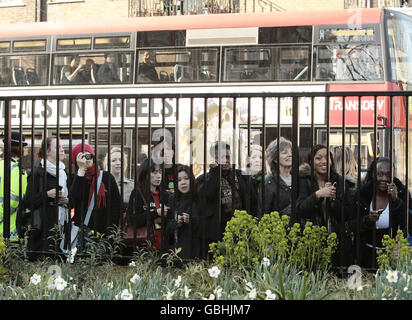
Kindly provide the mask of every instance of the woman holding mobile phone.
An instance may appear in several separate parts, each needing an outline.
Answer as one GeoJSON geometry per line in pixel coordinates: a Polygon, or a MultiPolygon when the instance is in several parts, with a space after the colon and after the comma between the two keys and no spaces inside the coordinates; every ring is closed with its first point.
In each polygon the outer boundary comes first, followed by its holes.
{"type": "Polygon", "coordinates": [[[361,228],[361,257],[360,266],[367,268],[377,268],[376,251],[382,248],[382,240],[385,234],[395,237],[398,229],[404,230],[405,224],[405,195],[407,192],[405,187],[396,177],[391,181],[390,158],[379,157],[369,165],[364,182],[360,189],[360,205],[361,214],[363,218],[361,228]]]}
{"type": "Polygon", "coordinates": [[[47,137],[42,143],[37,155],[40,160],[39,166],[34,169],[33,176],[29,175],[27,190],[24,200],[24,207],[33,212],[37,209],[41,208],[41,224],[33,227],[28,236],[28,254],[30,261],[48,254],[40,253],[58,249],[53,247],[55,242],[52,238],[56,236],[52,230],[57,226],[61,234],[65,224],[68,220],[68,215],[69,211],[68,206],[69,202],[68,195],[68,181],[64,163],[65,155],[61,139],[57,145],[57,137],[47,137]],[[39,251],[38,253],[29,251],[39,251]]]}
{"type": "Polygon", "coordinates": [[[352,240],[348,229],[347,224],[350,219],[350,205],[353,201],[349,197],[350,193],[344,194],[343,183],[343,178],[336,172],[332,153],[327,151],[326,146],[319,144],[313,147],[307,158],[307,163],[310,165],[302,167],[300,171],[299,186],[299,193],[296,206],[297,213],[302,223],[309,220],[315,225],[327,227],[329,232],[336,232],[338,241],[338,247],[332,261],[333,265],[348,266],[353,263],[353,253],[352,240]],[[343,217],[342,221],[342,206],[344,206],[343,217]],[[311,167],[313,167],[313,174],[311,174],[311,167]],[[329,165],[329,177],[328,174],[328,163],[329,165]]]}

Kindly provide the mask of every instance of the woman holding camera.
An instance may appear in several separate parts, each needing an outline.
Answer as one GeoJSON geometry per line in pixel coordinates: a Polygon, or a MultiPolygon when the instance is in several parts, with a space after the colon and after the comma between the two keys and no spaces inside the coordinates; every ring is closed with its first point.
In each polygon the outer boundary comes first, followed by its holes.
{"type": "Polygon", "coordinates": [[[85,225],[96,235],[101,234],[107,235],[115,230],[113,228],[119,225],[120,212],[122,203],[116,181],[113,175],[106,171],[101,170],[100,166],[96,165],[96,159],[94,151],[91,146],[85,143],[84,148],[82,153],[82,144],[80,143],[72,148],[72,164],[75,165],[75,173],[70,187],[69,196],[71,203],[75,210],[73,219],[74,225],[80,228],[85,225]]]}
{"type": "Polygon", "coordinates": [[[35,221],[32,221],[32,229],[28,234],[28,253],[29,259],[33,260],[44,255],[48,255],[46,251],[55,251],[58,249],[54,246],[59,232],[63,233],[63,228],[68,219],[68,215],[69,211],[68,206],[69,201],[68,196],[68,182],[63,161],[65,157],[64,150],[61,141],[57,144],[57,137],[49,137],[44,139],[37,155],[40,160],[39,166],[35,168],[34,172],[29,176],[26,194],[24,200],[24,208],[29,209],[34,217],[35,221]],[[40,209],[39,214],[35,213],[35,209],[40,209]]]}

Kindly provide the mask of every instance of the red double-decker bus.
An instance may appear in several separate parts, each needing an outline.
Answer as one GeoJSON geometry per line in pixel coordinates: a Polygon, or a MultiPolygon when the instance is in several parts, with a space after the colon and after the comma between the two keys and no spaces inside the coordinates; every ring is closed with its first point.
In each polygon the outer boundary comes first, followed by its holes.
{"type": "MultiPolygon", "coordinates": [[[[136,94],[177,93],[227,93],[229,98],[240,92],[268,92],[285,93],[285,98],[266,100],[266,142],[273,140],[278,124],[284,137],[291,134],[291,99],[286,97],[289,92],[327,92],[372,91],[378,92],[410,90],[412,81],[412,18],[400,12],[383,9],[352,9],[354,10],[282,12],[270,13],[199,15],[135,18],[77,22],[47,22],[5,25],[0,25],[0,95],[13,95],[17,97],[39,93],[68,93],[131,93],[136,94]]],[[[374,155],[373,142],[376,109],[378,155],[387,155],[391,144],[399,151],[394,159],[398,176],[405,174],[406,149],[407,121],[411,122],[411,106],[404,98],[338,96],[329,98],[328,120],[325,113],[326,98],[314,99],[314,105],[304,100],[300,103],[301,151],[307,151],[314,142],[324,142],[328,135],[330,145],[341,144],[343,131],[348,145],[355,151],[361,147],[361,166],[364,171],[374,155]],[[312,121],[316,127],[313,141],[307,141],[309,127],[312,121]],[[362,127],[360,140],[356,129],[362,127]],[[343,106],[345,106],[345,123],[343,123],[343,106]],[[314,119],[309,119],[314,107],[314,119]],[[358,109],[362,109],[360,122],[358,109]],[[392,144],[387,141],[393,136],[392,144]],[[326,130],[327,121],[331,127],[326,130]]],[[[144,130],[145,125],[160,126],[162,119],[161,107],[154,103],[151,122],[147,120],[148,103],[141,101],[136,107],[133,101],[126,101],[127,110],[123,124],[126,137],[132,137],[136,111],[141,125],[139,153],[148,151],[148,138],[144,130]]],[[[252,132],[261,132],[263,100],[238,99],[237,103],[239,136],[246,125],[242,118],[249,108],[252,132]]],[[[177,132],[176,109],[179,104],[176,100],[166,102],[166,126],[177,132]]],[[[44,112],[32,116],[23,106],[23,128],[31,128],[34,116],[36,128],[42,129],[44,112]]],[[[212,116],[215,105],[231,110],[235,100],[230,98],[207,102],[212,116]]],[[[120,115],[115,106],[110,124],[113,129],[121,127],[120,115]]],[[[52,130],[56,114],[55,104],[49,103],[48,124],[52,130]]],[[[12,125],[18,125],[19,106],[15,106],[12,125]]],[[[81,126],[80,113],[74,112],[73,125],[81,126]]],[[[60,112],[62,130],[69,125],[64,119],[64,107],[60,112]]],[[[187,158],[185,145],[181,144],[180,157],[187,158]]],[[[92,126],[87,117],[85,126],[92,126]]],[[[92,129],[90,129],[88,139],[92,139],[92,129]]],[[[103,119],[98,125],[107,124],[103,119]]],[[[132,147],[126,143],[125,149],[132,147]]]]}

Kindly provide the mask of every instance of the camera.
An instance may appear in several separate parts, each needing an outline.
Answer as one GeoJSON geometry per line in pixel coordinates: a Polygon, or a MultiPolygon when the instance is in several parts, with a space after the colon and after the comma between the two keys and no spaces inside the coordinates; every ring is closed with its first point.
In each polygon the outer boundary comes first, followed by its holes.
{"type": "Polygon", "coordinates": [[[91,153],[86,153],[85,152],[84,157],[86,160],[90,160],[94,157],[93,156],[91,153]]]}

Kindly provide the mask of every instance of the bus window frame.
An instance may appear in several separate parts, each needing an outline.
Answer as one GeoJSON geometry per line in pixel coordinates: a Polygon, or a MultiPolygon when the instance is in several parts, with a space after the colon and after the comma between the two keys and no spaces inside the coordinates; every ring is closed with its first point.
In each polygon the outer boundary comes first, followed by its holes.
{"type": "MultiPolygon", "coordinates": [[[[192,83],[205,83],[214,84],[219,83],[220,79],[221,46],[205,46],[195,47],[181,46],[179,47],[148,47],[136,48],[135,53],[135,80],[134,84],[154,84],[159,83],[163,84],[192,83]],[[216,78],[213,80],[203,81],[205,80],[194,80],[182,82],[177,82],[176,80],[170,81],[161,81],[159,76],[159,81],[153,82],[138,81],[138,71],[140,60],[139,61],[140,53],[146,51],[155,52],[157,58],[157,53],[163,51],[169,51],[171,52],[180,50],[185,51],[184,53],[174,53],[177,54],[187,54],[187,52],[194,50],[205,50],[216,51],[216,59],[215,63],[216,73],[216,78]]],[[[157,66],[156,61],[155,62],[155,67],[157,66]]],[[[201,64],[198,68],[202,68],[201,64]]]]}
{"type": "MultiPolygon", "coordinates": [[[[134,76],[135,62],[135,51],[130,49],[126,50],[99,50],[79,51],[54,52],[51,54],[50,71],[50,87],[56,87],[60,86],[64,87],[71,86],[78,86],[82,87],[87,86],[116,85],[133,85],[135,80],[134,76]],[[96,54],[104,56],[105,53],[125,54],[130,54],[130,69],[131,67],[130,76],[130,80],[126,82],[112,83],[98,83],[100,82],[92,83],[72,84],[54,83],[55,76],[54,74],[56,65],[55,60],[56,56],[64,57],[69,56],[74,56],[78,55],[82,57],[86,57],[96,55],[96,54]]],[[[61,64],[62,68],[65,66],[61,64]]]]}
{"type": "Polygon", "coordinates": [[[372,28],[374,31],[374,39],[370,41],[348,41],[344,42],[332,41],[319,41],[320,30],[322,29],[345,28],[349,30],[358,29],[356,28],[348,28],[348,25],[337,24],[325,25],[314,25],[313,37],[313,41],[312,45],[313,49],[312,54],[312,71],[311,82],[316,83],[322,82],[335,83],[341,83],[345,82],[354,83],[352,82],[361,83],[380,83],[386,80],[387,70],[386,53],[387,45],[382,33],[382,22],[377,24],[362,24],[360,28],[365,29],[372,28]],[[324,47],[329,45],[335,46],[346,45],[372,45],[380,47],[380,55],[383,74],[380,79],[366,80],[355,80],[345,79],[341,80],[329,79],[318,79],[316,71],[317,69],[317,63],[319,51],[319,47],[324,47]]]}
{"type": "Polygon", "coordinates": [[[296,83],[313,82],[311,77],[312,73],[312,69],[313,53],[312,54],[313,47],[313,43],[277,43],[275,44],[260,44],[256,45],[228,46],[222,46],[222,57],[221,62],[222,66],[221,79],[220,81],[223,83],[231,83],[238,82],[245,83],[249,82],[264,83],[275,82],[280,83],[285,82],[296,83]],[[276,48],[292,48],[297,46],[302,47],[307,47],[308,51],[308,57],[307,55],[308,63],[308,71],[304,71],[308,73],[308,80],[278,80],[274,79],[262,80],[251,79],[254,81],[246,80],[248,81],[236,80],[226,80],[226,73],[225,69],[226,63],[226,50],[229,49],[241,48],[243,49],[252,48],[261,49],[267,47],[270,51],[276,48]]]}

